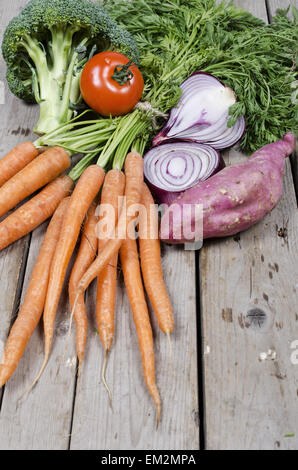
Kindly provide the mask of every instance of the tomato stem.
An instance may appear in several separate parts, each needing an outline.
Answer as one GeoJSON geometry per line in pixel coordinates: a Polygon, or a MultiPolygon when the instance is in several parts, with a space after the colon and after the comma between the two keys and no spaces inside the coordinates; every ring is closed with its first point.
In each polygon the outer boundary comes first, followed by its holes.
{"type": "Polygon", "coordinates": [[[115,66],[114,72],[111,78],[115,80],[118,84],[122,86],[128,83],[134,76],[133,72],[129,68],[136,64],[131,60],[127,63],[127,64],[120,64],[115,66]]]}

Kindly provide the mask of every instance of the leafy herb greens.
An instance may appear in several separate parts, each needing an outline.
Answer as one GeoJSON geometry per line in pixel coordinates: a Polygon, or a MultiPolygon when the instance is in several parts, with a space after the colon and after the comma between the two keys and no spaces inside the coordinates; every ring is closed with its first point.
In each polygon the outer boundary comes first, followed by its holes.
{"type": "Polygon", "coordinates": [[[228,2],[217,4],[215,0],[131,0],[112,0],[103,2],[112,17],[134,35],[141,53],[140,68],[144,76],[146,85],[143,99],[150,102],[152,107],[164,113],[169,111],[178,101],[180,94],[180,84],[194,71],[199,70],[211,73],[234,90],[239,101],[231,107],[229,125],[233,125],[241,114],[246,114],[247,130],[241,142],[241,149],[250,153],[267,143],[277,140],[290,130],[297,132],[297,106],[293,102],[293,87],[297,78],[296,66],[297,60],[298,17],[297,10],[293,7],[294,21],[287,19],[287,11],[281,11],[275,16],[273,24],[267,25],[261,20],[228,2]]]}
{"type": "Polygon", "coordinates": [[[298,11],[293,7],[293,21],[287,18],[289,10],[281,11],[275,16],[273,24],[267,25],[261,20],[235,6],[233,2],[209,0],[107,0],[102,2],[114,19],[134,36],[141,56],[139,65],[145,79],[145,88],[141,103],[129,114],[111,119],[80,122],[70,122],[39,140],[41,145],[68,145],[69,150],[86,154],[73,170],[71,175],[79,176],[87,165],[99,154],[98,164],[104,167],[111,166],[121,169],[127,154],[132,148],[142,153],[151,146],[152,138],[165,122],[166,115],[177,103],[181,94],[180,84],[194,72],[199,70],[210,73],[235,91],[238,100],[230,109],[229,126],[233,125],[239,116],[244,114],[246,119],[246,131],[240,143],[240,148],[247,153],[251,153],[265,144],[279,140],[289,131],[297,133],[297,98],[295,103],[296,86],[298,91],[297,63],[298,11]]]}

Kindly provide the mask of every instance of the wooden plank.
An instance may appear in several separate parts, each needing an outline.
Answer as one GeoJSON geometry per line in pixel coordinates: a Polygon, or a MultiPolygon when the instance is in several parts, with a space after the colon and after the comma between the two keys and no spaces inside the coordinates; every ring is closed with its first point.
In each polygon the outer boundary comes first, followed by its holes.
{"type": "MultiPolygon", "coordinates": [[[[1,53],[0,55],[0,111],[1,115],[0,126],[0,158],[6,154],[9,150],[22,141],[34,139],[30,129],[31,129],[37,118],[37,111],[36,107],[26,105],[22,102],[14,97],[8,89],[5,79],[5,66],[1,53]]],[[[23,259],[23,255],[26,249],[26,244],[30,241],[28,236],[0,252],[0,341],[0,356],[2,353],[3,348],[12,319],[12,315],[19,275],[21,270],[23,259]]],[[[17,0],[7,4],[3,2],[0,6],[0,43],[2,42],[3,32],[8,22],[22,6],[25,0],[17,0]]]]}
{"type": "MultiPolygon", "coordinates": [[[[56,373],[64,352],[65,336],[67,329],[66,319],[68,314],[67,298],[65,294],[61,301],[57,324],[56,337],[49,365],[39,383],[28,397],[18,404],[17,400],[37,374],[43,357],[43,343],[42,324],[37,330],[31,339],[17,371],[4,389],[0,418],[0,449],[67,449],[68,445],[76,370],[75,372],[74,349],[72,342],[67,352],[65,363],[61,369],[60,375],[56,378],[56,373]]],[[[32,140],[36,138],[31,131],[38,118],[38,107],[27,105],[12,95],[5,81],[5,66],[1,55],[0,60],[0,80],[4,85],[5,92],[0,104],[1,119],[0,126],[0,156],[4,155],[8,150],[24,140],[32,140]]],[[[30,237],[19,241],[0,253],[0,280],[1,284],[0,295],[0,354],[6,339],[12,319],[12,313],[18,279],[21,268],[23,253],[30,237]]],[[[27,2],[23,0],[17,0],[9,3],[0,2],[0,43],[5,28],[9,20],[18,13],[27,2]]],[[[33,233],[25,279],[25,288],[29,279],[47,223],[45,223],[33,233]]]]}
{"type": "MultiPolygon", "coordinates": [[[[292,342],[298,339],[297,288],[297,208],[290,166],[287,160],[283,196],[277,207],[261,222],[239,236],[206,243],[201,251],[200,266],[202,283],[201,292],[203,332],[206,430],[206,445],[208,449],[298,449],[298,407],[298,366],[291,362],[292,342]],[[284,435],[294,433],[294,437],[288,438],[284,435]]],[[[266,19],[266,2],[237,0],[237,4],[249,10],[257,16],[266,19]]],[[[225,155],[229,164],[247,158],[233,149],[225,155]]]]}
{"type": "MultiPolygon", "coordinates": [[[[156,347],[157,377],[164,404],[163,418],[159,430],[155,433],[154,410],[143,380],[137,341],[123,284],[119,288],[117,337],[109,365],[108,376],[113,391],[115,408],[114,414],[108,409],[105,390],[98,384],[102,355],[99,339],[93,332],[91,323],[85,368],[83,372],[81,388],[76,401],[76,410],[72,435],[72,448],[132,448],[197,449],[199,445],[196,336],[195,273],[195,253],[188,253],[167,247],[164,260],[166,276],[176,313],[176,332],[173,336],[174,364],[177,372],[175,378],[169,370],[167,338],[158,331],[154,321],[156,347]],[[180,265],[180,272],[172,267],[180,265]]],[[[41,364],[43,352],[42,324],[31,339],[17,371],[5,388],[0,419],[0,449],[66,449],[68,445],[75,377],[73,341],[67,355],[67,367],[62,368],[57,378],[56,374],[64,349],[65,341],[58,337],[55,342],[49,364],[37,386],[18,406],[16,401],[35,376],[41,364]]],[[[46,225],[34,232],[27,266],[24,289],[27,285],[46,225]]],[[[65,333],[65,322],[68,311],[67,299],[63,296],[58,314],[58,332],[65,333]]],[[[13,16],[24,2],[20,2],[11,7],[6,18],[2,16],[4,28],[8,18],[13,16]]],[[[11,96],[11,109],[21,105],[20,112],[11,115],[25,115],[20,102],[11,96]]],[[[89,295],[89,310],[94,311],[94,292],[91,288],[89,295]]],[[[28,134],[27,127],[14,128],[14,133],[28,134]]],[[[2,128],[5,133],[9,122],[13,122],[8,114],[2,128]]],[[[36,118],[36,107],[26,108],[32,112],[33,122],[36,118]]],[[[11,144],[6,140],[9,149],[11,144]]]]}
{"type": "Polygon", "coordinates": [[[136,334],[128,301],[122,279],[119,282],[116,321],[116,337],[109,359],[107,379],[113,393],[113,412],[109,407],[106,392],[100,380],[100,373],[103,357],[103,352],[98,335],[94,332],[95,324],[94,314],[95,296],[94,285],[88,296],[88,306],[91,316],[87,351],[80,389],[76,399],[71,441],[71,449],[144,449],[148,450],[157,449],[199,449],[197,370],[195,284],[195,261],[193,252],[185,252],[180,248],[166,246],[164,250],[163,264],[165,278],[174,307],[176,324],[175,331],[172,338],[173,346],[173,361],[175,372],[173,376],[169,363],[169,355],[167,339],[159,330],[153,318],[156,359],[157,381],[163,402],[162,420],[157,431],[155,427],[155,413],[154,406],[144,383],[136,334]]]}
{"type": "Polygon", "coordinates": [[[95,298],[95,286],[91,287],[87,302],[91,316],[86,356],[79,393],[76,398],[70,449],[199,449],[199,430],[196,325],[195,253],[167,246],[164,250],[163,264],[165,278],[174,307],[176,326],[172,339],[173,345],[173,363],[176,371],[174,376],[170,369],[168,358],[169,353],[167,339],[159,330],[151,311],[156,351],[156,359],[157,381],[163,401],[163,414],[159,429],[155,430],[155,410],[143,379],[139,350],[131,313],[123,282],[119,281],[116,321],[116,335],[108,365],[107,376],[113,395],[113,412],[109,409],[107,396],[100,379],[100,373],[103,357],[103,352],[98,335],[94,332],[95,326],[94,312],[95,298]]]}
{"type": "MultiPolygon", "coordinates": [[[[55,335],[51,356],[47,367],[39,382],[31,392],[20,401],[20,397],[28,388],[37,374],[43,361],[43,351],[44,347],[42,322],[33,334],[17,369],[5,387],[0,418],[0,449],[13,450],[66,450],[68,446],[72,414],[73,396],[75,387],[76,365],[75,349],[72,339],[65,350],[69,319],[69,313],[67,293],[67,285],[69,274],[69,269],[66,280],[57,315],[55,335]]],[[[33,232],[32,239],[24,283],[23,298],[32,272],[47,225],[47,222],[33,232]]]]}
{"type": "Polygon", "coordinates": [[[172,339],[174,354],[173,360],[176,371],[175,378],[171,372],[168,360],[168,346],[166,338],[159,330],[151,313],[156,349],[156,358],[157,380],[163,400],[163,416],[158,431],[155,431],[155,413],[153,405],[144,383],[137,340],[123,281],[118,289],[116,338],[110,355],[107,376],[113,395],[113,414],[109,408],[106,393],[100,380],[100,373],[103,356],[102,348],[98,336],[94,331],[95,327],[94,311],[95,299],[95,286],[91,287],[87,303],[91,315],[87,350],[80,388],[76,399],[71,440],[71,449],[199,449],[198,412],[197,359],[196,341],[195,253],[185,253],[172,247],[165,247],[163,261],[166,280],[176,314],[176,329],[172,339]],[[180,270],[175,270],[173,266],[179,266],[180,270]]]}

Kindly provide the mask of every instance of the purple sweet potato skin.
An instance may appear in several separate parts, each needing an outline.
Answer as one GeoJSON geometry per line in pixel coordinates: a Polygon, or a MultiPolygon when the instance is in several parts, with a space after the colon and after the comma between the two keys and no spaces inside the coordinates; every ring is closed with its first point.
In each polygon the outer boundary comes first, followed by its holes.
{"type": "MultiPolygon", "coordinates": [[[[285,158],[292,153],[294,146],[294,137],[293,133],[287,133],[282,140],[265,146],[258,150],[245,162],[225,168],[207,180],[186,191],[173,202],[162,218],[161,222],[160,235],[161,240],[170,243],[186,243],[194,240],[186,240],[182,233],[181,238],[177,239],[179,217],[175,218],[175,213],[178,209],[182,211],[186,204],[195,205],[201,204],[203,208],[203,239],[230,236],[245,230],[265,217],[275,206],[281,197],[282,189],[285,158]]],[[[195,224],[194,214],[185,212],[185,225],[194,228],[195,224]]]]}

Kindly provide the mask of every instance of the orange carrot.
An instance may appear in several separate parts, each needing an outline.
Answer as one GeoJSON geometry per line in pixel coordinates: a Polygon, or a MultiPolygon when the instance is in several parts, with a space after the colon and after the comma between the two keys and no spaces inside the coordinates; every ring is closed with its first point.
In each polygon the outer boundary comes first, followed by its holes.
{"type": "Polygon", "coordinates": [[[144,182],[141,201],[144,212],[140,211],[139,222],[139,243],[142,272],[146,291],[153,308],[159,327],[168,336],[173,332],[174,326],[173,310],[164,281],[161,260],[160,241],[158,235],[158,216],[151,193],[146,184],[144,182]]]}
{"type": "Polygon", "coordinates": [[[1,250],[29,233],[50,217],[54,212],[62,199],[70,194],[73,186],[73,180],[67,176],[62,176],[57,178],[40,191],[39,193],[16,210],[0,223],[0,250],[1,250]]]}
{"type": "Polygon", "coordinates": [[[142,282],[139,262],[139,258],[136,240],[128,238],[122,243],[120,250],[120,256],[124,279],[132,312],[138,338],[139,345],[141,353],[144,377],[149,391],[155,404],[157,412],[157,426],[159,422],[161,413],[161,401],[155,378],[155,371],[154,350],[152,330],[142,282]]]}
{"type": "Polygon", "coordinates": [[[77,290],[77,297],[86,290],[90,284],[101,272],[107,265],[114,255],[118,252],[123,241],[126,237],[127,228],[130,223],[135,219],[137,215],[133,206],[140,203],[143,180],[143,159],[141,155],[136,152],[132,152],[127,155],[125,162],[125,175],[126,179],[125,196],[126,205],[122,209],[116,229],[116,235],[107,242],[100,254],[91,265],[79,282],[77,290]]]}
{"type": "Polygon", "coordinates": [[[59,147],[53,147],[40,154],[20,171],[6,182],[0,189],[0,217],[5,214],[28,196],[32,194],[55,178],[69,167],[71,162],[68,153],[63,149],[59,147]]]}
{"type": "Polygon", "coordinates": [[[39,321],[43,311],[46,295],[51,264],[57,242],[58,241],[63,219],[70,198],[65,198],[59,205],[54,214],[49,224],[37,259],[32,273],[23,304],[15,321],[9,335],[6,343],[2,360],[0,367],[0,387],[2,387],[12,375],[16,368],[22,356],[26,346],[31,336],[39,321]]]}
{"type": "MultiPolygon", "coordinates": [[[[98,242],[96,234],[96,226],[98,219],[95,214],[97,205],[94,201],[88,211],[87,217],[85,221],[79,249],[72,270],[69,283],[69,294],[70,306],[72,310],[74,304],[77,284],[84,273],[96,256],[98,242]]],[[[76,347],[79,364],[79,370],[83,360],[85,349],[87,333],[87,318],[84,297],[83,293],[78,300],[74,313],[74,317],[76,324],[76,347]]]]}
{"type": "Polygon", "coordinates": [[[45,355],[44,362],[38,375],[32,385],[37,382],[43,371],[49,359],[53,337],[55,320],[58,304],[64,281],[66,270],[74,249],[79,235],[84,218],[89,208],[99,191],[104,179],[104,170],[96,165],[90,165],[84,172],[80,178],[72,194],[63,223],[59,240],[57,245],[52,264],[43,318],[44,322],[45,346],[45,355]]]}
{"type": "Polygon", "coordinates": [[[0,160],[0,187],[13,176],[21,170],[29,163],[39,154],[39,150],[35,147],[33,143],[29,142],[25,142],[20,144],[15,147],[7,154],[0,160]]]}
{"type": "MultiPolygon", "coordinates": [[[[112,344],[114,335],[114,315],[116,300],[117,270],[118,256],[117,251],[111,259],[108,265],[102,270],[97,279],[96,315],[98,332],[100,336],[105,352],[105,356],[102,371],[102,380],[108,392],[111,404],[111,394],[105,378],[105,372],[108,354],[112,344]]],[[[125,188],[125,176],[121,171],[114,169],[107,173],[103,187],[101,197],[101,207],[105,212],[104,205],[109,204],[115,215],[115,224],[117,224],[118,216],[119,199],[123,196],[125,188]]],[[[98,249],[99,257],[101,252],[108,240],[108,234],[99,237],[98,244],[98,249]]]]}

